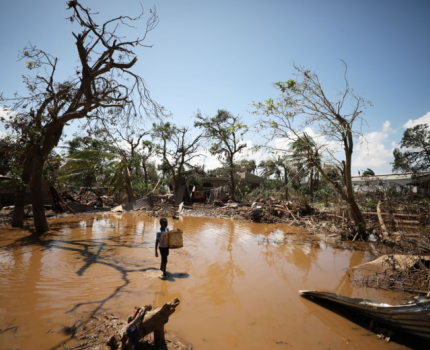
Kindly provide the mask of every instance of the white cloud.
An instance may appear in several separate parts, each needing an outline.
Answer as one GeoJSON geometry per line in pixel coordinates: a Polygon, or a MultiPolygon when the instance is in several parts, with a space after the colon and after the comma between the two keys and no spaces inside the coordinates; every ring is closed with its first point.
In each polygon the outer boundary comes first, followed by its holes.
{"type": "MultiPolygon", "coordinates": [[[[255,151],[254,149],[254,145],[252,140],[247,140],[240,143],[246,143],[247,147],[243,149],[241,153],[237,154],[235,158],[237,161],[245,159],[254,160],[258,166],[261,160],[267,159],[269,153],[263,150],[255,151]]],[[[194,165],[200,164],[204,164],[205,170],[209,170],[217,168],[222,166],[221,162],[218,160],[217,156],[211,155],[209,151],[205,150],[205,151],[200,152],[201,156],[194,158],[190,163],[194,165]]]]}
{"type": "MultiPolygon", "coordinates": [[[[10,120],[10,118],[16,113],[11,110],[2,106],[0,106],[0,118],[4,118],[6,120],[10,120]]],[[[6,132],[0,130],[0,138],[2,138],[10,134],[6,132]]],[[[3,130],[4,129],[4,125],[0,120],[0,126],[3,130]]]]}
{"type": "Polygon", "coordinates": [[[322,148],[322,153],[324,153],[324,150],[329,152],[333,154],[340,152],[343,150],[343,146],[342,142],[333,140],[327,140],[325,136],[321,134],[317,134],[315,131],[308,127],[303,131],[313,138],[317,145],[322,148]]]}
{"type": "Polygon", "coordinates": [[[390,121],[385,121],[383,124],[383,128],[382,132],[384,133],[388,133],[393,131],[393,129],[391,129],[390,124],[391,126],[390,121]]]}
{"type": "Polygon", "coordinates": [[[402,126],[405,128],[411,128],[417,125],[422,124],[426,124],[430,125],[430,112],[428,112],[428,113],[421,117],[417,119],[410,119],[402,126]]]}
{"type": "Polygon", "coordinates": [[[221,165],[220,161],[216,158],[218,157],[211,155],[209,151],[205,150],[200,152],[200,156],[194,158],[189,162],[193,165],[204,165],[204,169],[207,170],[214,169],[222,166],[221,165]]]}
{"type": "Polygon", "coordinates": [[[4,118],[6,120],[10,120],[10,119],[14,114],[15,116],[15,112],[5,107],[0,106],[0,118],[4,118]]]}
{"type": "Polygon", "coordinates": [[[364,135],[359,138],[359,141],[355,151],[356,155],[353,160],[352,164],[354,167],[369,168],[374,168],[379,169],[388,167],[388,161],[392,158],[393,150],[396,146],[395,142],[391,142],[391,148],[387,150],[385,143],[389,141],[389,133],[394,132],[390,127],[390,121],[385,121],[381,132],[372,132],[364,135]]]}
{"type": "Polygon", "coordinates": [[[270,155],[270,153],[268,150],[264,149],[255,150],[255,145],[252,140],[248,140],[244,142],[246,142],[247,146],[237,158],[237,160],[254,160],[258,167],[261,161],[266,160],[267,160],[270,155]]]}

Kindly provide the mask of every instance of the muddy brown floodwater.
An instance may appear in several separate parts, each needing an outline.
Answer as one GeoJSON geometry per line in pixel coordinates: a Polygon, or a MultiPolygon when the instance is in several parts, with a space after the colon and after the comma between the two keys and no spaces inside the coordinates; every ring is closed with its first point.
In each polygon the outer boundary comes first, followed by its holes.
{"type": "MultiPolygon", "coordinates": [[[[159,259],[154,256],[155,233],[158,228],[158,219],[127,213],[63,218],[50,220],[52,231],[37,239],[29,236],[29,231],[0,227],[0,329],[15,326],[19,327],[0,334],[0,349],[40,349],[63,348],[61,344],[69,339],[64,328],[71,326],[80,315],[87,317],[105,311],[124,317],[132,313],[135,306],[153,302],[157,307],[177,296],[182,302],[167,325],[167,329],[177,334],[195,349],[378,349],[383,345],[386,350],[402,348],[397,344],[384,342],[365,329],[330,311],[299,296],[298,289],[330,290],[350,297],[362,297],[378,301],[398,304],[402,301],[395,293],[354,286],[349,283],[346,269],[369,260],[371,254],[361,251],[333,249],[328,241],[303,235],[304,230],[279,224],[269,225],[245,223],[230,220],[188,217],[169,221],[169,228],[181,228],[184,232],[184,248],[170,251],[168,267],[170,274],[168,280],[160,280],[159,259]]],[[[72,346],[72,342],[66,342],[65,348],[72,346]]]]}

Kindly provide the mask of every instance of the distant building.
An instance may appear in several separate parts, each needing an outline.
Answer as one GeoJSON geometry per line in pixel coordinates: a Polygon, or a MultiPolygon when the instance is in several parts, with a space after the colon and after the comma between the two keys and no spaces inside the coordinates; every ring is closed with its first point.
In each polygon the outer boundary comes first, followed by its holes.
{"type": "MultiPolygon", "coordinates": [[[[6,206],[11,206],[15,205],[15,194],[16,188],[9,183],[3,181],[11,180],[12,178],[8,176],[0,175],[0,210],[6,206]]],[[[42,195],[44,204],[51,205],[52,203],[51,195],[50,190],[50,185],[48,181],[42,179],[42,195]]],[[[25,203],[26,205],[31,204],[31,196],[30,187],[27,185],[25,203]]]]}
{"type": "Polygon", "coordinates": [[[415,193],[419,193],[427,196],[429,192],[427,189],[430,184],[430,172],[418,174],[411,173],[367,176],[352,176],[352,183],[356,191],[363,192],[373,191],[379,188],[379,189],[399,186],[404,187],[415,193]]]}

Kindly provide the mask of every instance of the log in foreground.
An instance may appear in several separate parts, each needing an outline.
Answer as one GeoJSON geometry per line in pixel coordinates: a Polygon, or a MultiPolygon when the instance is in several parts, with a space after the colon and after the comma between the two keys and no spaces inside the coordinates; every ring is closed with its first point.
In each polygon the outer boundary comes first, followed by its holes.
{"type": "Polygon", "coordinates": [[[117,349],[120,350],[131,350],[136,343],[147,335],[153,332],[155,341],[165,341],[164,332],[164,325],[168,322],[169,318],[175,311],[180,302],[178,298],[175,299],[152,311],[152,305],[146,305],[139,309],[137,314],[131,321],[132,315],[129,319],[129,323],[111,337],[107,343],[111,350],[117,349]]]}

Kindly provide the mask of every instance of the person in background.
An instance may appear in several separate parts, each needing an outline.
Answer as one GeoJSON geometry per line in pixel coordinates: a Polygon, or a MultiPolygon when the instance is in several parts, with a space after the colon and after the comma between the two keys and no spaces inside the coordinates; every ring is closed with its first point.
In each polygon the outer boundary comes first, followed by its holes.
{"type": "Polygon", "coordinates": [[[161,264],[160,269],[163,273],[163,277],[167,276],[166,269],[168,260],[167,258],[169,254],[169,250],[168,235],[169,229],[167,228],[168,224],[168,222],[166,218],[161,218],[160,221],[160,230],[157,232],[156,237],[155,252],[155,256],[158,257],[158,249],[159,247],[161,258],[161,264]]]}

